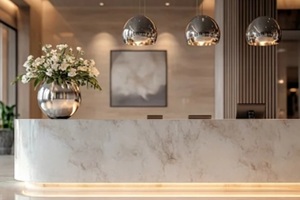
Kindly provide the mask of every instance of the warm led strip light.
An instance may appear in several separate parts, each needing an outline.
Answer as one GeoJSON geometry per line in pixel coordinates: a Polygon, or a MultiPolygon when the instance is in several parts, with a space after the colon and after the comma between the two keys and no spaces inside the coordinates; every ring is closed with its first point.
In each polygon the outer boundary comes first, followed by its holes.
{"type": "Polygon", "coordinates": [[[23,191],[23,195],[34,197],[300,197],[300,183],[26,183],[23,191]]]}

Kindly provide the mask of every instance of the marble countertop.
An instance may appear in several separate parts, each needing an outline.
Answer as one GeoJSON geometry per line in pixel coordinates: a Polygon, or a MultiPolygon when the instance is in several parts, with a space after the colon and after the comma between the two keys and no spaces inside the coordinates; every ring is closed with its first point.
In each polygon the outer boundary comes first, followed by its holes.
{"type": "MultiPolygon", "coordinates": [[[[19,178],[31,182],[47,181],[49,183],[56,181],[63,183],[71,181],[90,184],[92,180],[104,184],[121,183],[125,180],[134,183],[154,182],[158,184],[167,182],[172,183],[176,182],[196,184],[201,183],[223,184],[226,188],[229,184],[249,184],[261,182],[266,183],[277,183],[288,182],[295,185],[290,192],[282,193],[280,189],[274,189],[273,193],[260,193],[256,191],[251,191],[251,196],[241,196],[241,191],[230,192],[223,189],[210,194],[209,200],[229,200],[233,199],[245,200],[254,198],[258,200],[285,200],[289,199],[300,200],[299,176],[300,160],[300,125],[299,120],[17,120],[16,142],[18,151],[16,158],[17,170],[22,170],[23,174],[19,174],[19,178]]],[[[187,197],[190,193],[181,193],[176,197],[163,197],[162,193],[153,193],[152,197],[132,191],[125,193],[130,188],[126,185],[122,186],[122,190],[116,190],[108,197],[103,193],[95,190],[94,196],[90,195],[91,189],[81,190],[82,194],[72,193],[65,194],[63,188],[51,189],[52,198],[44,189],[32,194],[25,183],[14,180],[13,173],[13,162],[14,156],[0,156],[0,200],[68,200],[86,200],[99,199],[120,200],[130,196],[137,200],[163,200],[208,199],[200,190],[195,190],[196,197],[187,197]]]]}
{"type": "Polygon", "coordinates": [[[31,120],[21,119],[16,121],[16,142],[15,161],[16,167],[15,176],[17,180],[37,182],[142,182],[295,182],[300,181],[300,125],[299,120],[31,120]]]}

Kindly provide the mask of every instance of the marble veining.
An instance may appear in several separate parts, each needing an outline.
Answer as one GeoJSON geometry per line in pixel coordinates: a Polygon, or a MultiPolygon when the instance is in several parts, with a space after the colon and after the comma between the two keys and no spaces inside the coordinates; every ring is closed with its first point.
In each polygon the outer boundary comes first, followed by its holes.
{"type": "Polygon", "coordinates": [[[40,120],[20,119],[16,121],[15,179],[32,182],[180,182],[295,182],[300,181],[300,136],[299,132],[300,126],[299,120],[40,120]]]}

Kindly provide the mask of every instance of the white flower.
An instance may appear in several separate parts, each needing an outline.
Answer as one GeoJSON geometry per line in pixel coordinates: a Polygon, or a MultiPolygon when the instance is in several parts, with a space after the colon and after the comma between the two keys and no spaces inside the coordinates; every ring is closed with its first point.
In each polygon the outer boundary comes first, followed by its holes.
{"type": "Polygon", "coordinates": [[[75,60],[75,57],[67,55],[66,57],[66,61],[69,63],[73,64],[75,60]]]}
{"type": "Polygon", "coordinates": [[[95,76],[96,78],[100,73],[96,67],[92,67],[90,70],[89,76],[91,77],[95,76]]]}
{"type": "Polygon", "coordinates": [[[49,49],[50,48],[52,48],[52,45],[50,44],[46,44],[45,47],[49,49]]]}
{"type": "Polygon", "coordinates": [[[84,71],[82,72],[88,71],[88,67],[86,66],[79,66],[78,69],[80,71],[84,71]]]}
{"type": "Polygon", "coordinates": [[[43,45],[42,50],[43,52],[47,52],[47,48],[44,46],[43,45]]]}
{"type": "Polygon", "coordinates": [[[52,67],[52,61],[48,59],[47,59],[45,63],[44,62],[44,66],[45,68],[52,67]]]}
{"type": "Polygon", "coordinates": [[[37,76],[37,74],[33,73],[35,72],[30,71],[26,73],[26,77],[30,79],[38,77],[37,76]]]}
{"type": "Polygon", "coordinates": [[[28,83],[30,79],[25,75],[23,75],[22,78],[21,82],[24,83],[28,83]]]}
{"type": "Polygon", "coordinates": [[[85,53],[83,52],[81,47],[77,47],[76,49],[80,55],[83,55],[85,53]]]}
{"type": "Polygon", "coordinates": [[[53,45],[47,44],[43,46],[42,49],[43,52],[47,53],[48,51],[52,46],[53,45]]]}
{"type": "Polygon", "coordinates": [[[37,67],[34,65],[33,64],[35,63],[29,64],[31,63],[27,63],[25,62],[23,66],[26,67],[26,72],[30,71],[31,72],[36,72],[37,71],[37,67]]]}
{"type": "Polygon", "coordinates": [[[77,75],[76,70],[77,69],[71,68],[68,74],[69,77],[73,77],[77,75]]]}
{"type": "Polygon", "coordinates": [[[67,65],[69,64],[64,61],[60,66],[59,69],[63,71],[65,71],[69,65],[67,65]]]}
{"type": "MultiPolygon", "coordinates": [[[[51,54],[56,54],[57,52],[57,50],[52,49],[50,53],[51,54]]],[[[49,56],[50,56],[50,55],[49,54],[49,56]]]]}
{"type": "Polygon", "coordinates": [[[43,64],[44,68],[50,68],[50,63],[47,61],[43,64]]]}
{"type": "Polygon", "coordinates": [[[26,63],[23,64],[23,67],[28,68],[30,67],[30,62],[28,60],[24,62],[26,63]]]}
{"type": "Polygon", "coordinates": [[[90,60],[90,64],[91,66],[95,66],[95,61],[94,60],[90,60]]]}
{"type": "Polygon", "coordinates": [[[59,70],[58,69],[58,65],[59,66],[56,62],[55,64],[51,64],[51,68],[55,71],[59,70]]]}
{"type": "Polygon", "coordinates": [[[39,57],[35,59],[32,65],[35,67],[38,66],[42,65],[45,61],[45,60],[39,57]]]}
{"type": "Polygon", "coordinates": [[[46,74],[47,76],[51,77],[52,75],[53,70],[50,68],[48,68],[46,74]]]}
{"type": "Polygon", "coordinates": [[[20,80],[24,83],[27,83],[31,81],[35,81],[35,83],[40,84],[44,82],[50,83],[55,82],[65,83],[69,81],[74,81],[82,85],[91,85],[93,88],[102,90],[95,78],[95,77],[99,75],[99,71],[95,66],[95,60],[86,60],[82,58],[84,53],[81,47],[77,47],[75,52],[66,44],[59,44],[54,48],[49,44],[47,44],[42,47],[43,55],[40,57],[35,58],[31,55],[29,55],[23,65],[26,69],[26,73],[18,76],[18,80],[20,80]]]}
{"type": "Polygon", "coordinates": [[[66,44],[59,44],[61,45],[57,45],[56,48],[60,50],[60,51],[67,48],[69,46],[66,44]]]}
{"type": "Polygon", "coordinates": [[[53,63],[57,63],[59,61],[59,57],[57,55],[53,55],[51,58],[51,61],[53,61],[53,63]]]}
{"type": "Polygon", "coordinates": [[[34,56],[30,55],[27,57],[27,61],[29,61],[33,59],[33,57],[34,56]]]}

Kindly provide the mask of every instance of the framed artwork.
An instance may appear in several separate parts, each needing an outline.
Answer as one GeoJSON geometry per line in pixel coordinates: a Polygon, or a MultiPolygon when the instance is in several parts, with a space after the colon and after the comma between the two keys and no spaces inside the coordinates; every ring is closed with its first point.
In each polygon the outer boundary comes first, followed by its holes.
{"type": "Polygon", "coordinates": [[[167,52],[163,50],[144,50],[140,51],[126,50],[111,50],[110,93],[110,101],[111,107],[163,107],[167,106],[167,52]]]}

